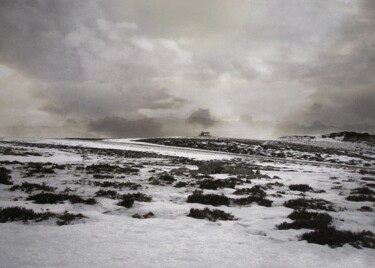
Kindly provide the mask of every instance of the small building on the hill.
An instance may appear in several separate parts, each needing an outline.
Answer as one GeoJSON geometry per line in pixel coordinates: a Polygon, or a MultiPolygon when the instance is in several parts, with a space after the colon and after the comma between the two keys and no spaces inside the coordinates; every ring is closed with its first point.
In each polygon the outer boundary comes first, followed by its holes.
{"type": "Polygon", "coordinates": [[[202,131],[199,135],[199,137],[211,137],[211,136],[210,132],[206,131],[202,131]]]}

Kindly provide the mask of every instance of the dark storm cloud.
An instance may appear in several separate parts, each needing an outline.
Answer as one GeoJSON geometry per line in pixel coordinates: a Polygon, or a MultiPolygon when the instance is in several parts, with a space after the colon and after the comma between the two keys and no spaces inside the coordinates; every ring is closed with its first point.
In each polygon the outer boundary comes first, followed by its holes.
{"type": "Polygon", "coordinates": [[[206,127],[212,126],[217,123],[212,117],[210,111],[207,109],[202,109],[200,108],[192,113],[188,118],[187,121],[188,123],[197,124],[206,127]]]}
{"type": "MultiPolygon", "coordinates": [[[[327,129],[341,129],[345,127],[353,130],[374,131],[372,126],[375,122],[375,37],[374,33],[375,25],[375,5],[373,0],[364,0],[359,2],[358,12],[350,15],[332,34],[329,44],[322,44],[323,48],[313,61],[303,64],[288,65],[290,77],[294,74],[297,79],[301,79],[306,84],[316,89],[310,98],[311,104],[299,109],[297,113],[292,114],[289,119],[308,125],[317,120],[327,125],[327,129]]],[[[312,127],[304,129],[307,131],[320,129],[312,127]]]]}
{"type": "Polygon", "coordinates": [[[137,33],[137,24],[125,21],[114,21],[103,6],[103,1],[78,2],[62,1],[7,1],[1,1],[0,16],[0,62],[15,70],[33,81],[32,96],[42,102],[41,109],[49,113],[65,116],[72,115],[85,118],[106,116],[116,114],[134,113],[141,109],[176,109],[188,102],[182,98],[173,96],[168,89],[162,88],[153,82],[155,78],[175,74],[181,66],[188,64],[190,59],[189,53],[180,48],[173,40],[147,37],[137,33]]]}
{"type": "Polygon", "coordinates": [[[155,120],[150,118],[143,118],[135,120],[130,120],[126,118],[118,117],[105,117],[89,123],[89,128],[91,131],[111,137],[143,137],[158,136],[163,135],[162,130],[162,125],[155,120]]]}

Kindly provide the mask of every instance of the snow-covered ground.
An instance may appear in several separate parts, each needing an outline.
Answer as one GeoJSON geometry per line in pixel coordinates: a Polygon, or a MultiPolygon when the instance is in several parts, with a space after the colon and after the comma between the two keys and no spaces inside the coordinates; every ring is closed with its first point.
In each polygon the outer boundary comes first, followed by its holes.
{"type": "MultiPolygon", "coordinates": [[[[65,202],[61,204],[36,204],[25,199],[30,195],[41,192],[37,190],[29,193],[19,190],[9,191],[12,185],[0,184],[0,208],[19,206],[39,212],[46,211],[61,213],[65,211],[84,214],[87,218],[74,221],[70,225],[57,226],[54,219],[26,224],[15,222],[0,223],[0,267],[7,267],[372,267],[375,260],[374,249],[366,248],[359,249],[347,244],[337,248],[300,241],[300,235],[313,231],[305,229],[278,230],[275,226],[283,222],[292,222],[287,217],[293,210],[283,205],[285,201],[302,197],[323,199],[332,203],[334,210],[328,212],[333,218],[333,226],[339,230],[361,231],[366,230],[375,233],[375,212],[359,210],[363,206],[374,209],[374,202],[352,202],[345,199],[352,189],[373,184],[374,174],[359,174],[357,169],[319,164],[287,162],[271,162],[249,157],[240,158],[233,154],[148,144],[126,140],[77,140],[47,139],[11,140],[0,140],[0,165],[10,170],[13,185],[20,185],[25,182],[43,184],[54,187],[56,193],[65,192],[87,198],[95,198],[98,203],[93,205],[65,202]],[[243,165],[259,171],[264,176],[236,185],[236,189],[251,187],[255,185],[263,186],[269,200],[273,201],[271,207],[260,206],[255,203],[246,206],[224,205],[217,207],[195,203],[187,203],[187,197],[195,191],[200,180],[195,175],[199,162],[215,160],[232,165],[243,165]],[[128,208],[117,205],[119,200],[96,196],[97,190],[113,190],[120,194],[140,192],[152,197],[152,202],[135,201],[132,207],[128,208]],[[212,222],[187,216],[191,208],[206,208],[215,208],[233,214],[238,220],[212,222]],[[111,176],[95,178],[96,173],[89,172],[88,166],[97,164],[109,165],[124,168],[135,168],[137,172],[121,173],[98,173],[111,176]],[[96,185],[104,182],[133,183],[140,185],[138,190],[131,190],[127,188],[106,187],[96,185]],[[171,183],[154,183],[148,179],[164,172],[173,174],[175,181],[171,183]],[[288,186],[293,184],[307,184],[317,191],[300,192],[289,190],[288,186]],[[53,173],[42,174],[29,163],[37,163],[41,166],[53,169],[53,173]],[[155,216],[147,219],[132,218],[134,214],[143,215],[151,211],[155,216]],[[179,188],[173,187],[179,182],[186,182],[187,186],[179,188]],[[175,172],[175,168],[186,168],[181,172],[175,172]]],[[[238,198],[231,187],[214,190],[203,189],[203,193],[222,194],[230,198],[238,198]]],[[[227,179],[234,174],[219,173],[209,175],[214,179],[227,179]]]]}

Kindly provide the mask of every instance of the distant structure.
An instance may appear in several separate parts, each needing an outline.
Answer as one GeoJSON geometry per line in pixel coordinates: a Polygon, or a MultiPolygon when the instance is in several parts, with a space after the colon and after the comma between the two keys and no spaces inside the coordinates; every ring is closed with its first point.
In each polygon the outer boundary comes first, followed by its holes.
{"type": "Polygon", "coordinates": [[[206,131],[202,131],[199,135],[199,137],[211,137],[211,136],[210,132],[206,131]]]}

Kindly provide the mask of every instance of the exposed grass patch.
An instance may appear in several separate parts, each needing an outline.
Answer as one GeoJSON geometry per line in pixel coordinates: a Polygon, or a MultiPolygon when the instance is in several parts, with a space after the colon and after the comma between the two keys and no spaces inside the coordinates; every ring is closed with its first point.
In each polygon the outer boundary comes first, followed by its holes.
{"type": "Polygon", "coordinates": [[[175,181],[175,180],[174,176],[168,173],[168,172],[164,172],[153,176],[150,178],[149,179],[150,183],[154,185],[159,185],[170,184],[175,181]]]}
{"type": "Polygon", "coordinates": [[[131,167],[123,167],[114,165],[106,164],[94,164],[86,167],[86,171],[87,173],[96,174],[98,173],[121,174],[133,175],[138,174],[139,170],[139,169],[131,167]]]}
{"type": "Polygon", "coordinates": [[[56,218],[58,219],[56,223],[60,226],[68,224],[77,219],[87,218],[81,214],[73,214],[66,211],[64,213],[60,214],[49,212],[36,212],[33,210],[20,207],[9,207],[7,208],[0,209],[0,221],[1,223],[17,221],[21,221],[25,223],[32,221],[39,222],[48,220],[52,218],[56,218]]]}
{"type": "Polygon", "coordinates": [[[272,206],[273,201],[270,200],[260,196],[247,196],[249,197],[235,199],[231,199],[233,204],[235,205],[244,206],[249,205],[253,203],[256,203],[261,206],[270,207],[272,206]]]}
{"type": "Polygon", "coordinates": [[[187,183],[185,182],[180,181],[178,182],[173,186],[176,188],[182,188],[187,186],[187,183]]]}
{"type": "Polygon", "coordinates": [[[219,188],[230,188],[234,189],[237,183],[237,179],[233,178],[230,178],[226,179],[222,179],[212,180],[208,179],[204,180],[199,183],[199,188],[203,189],[207,189],[216,190],[219,188]]]}
{"type": "Polygon", "coordinates": [[[122,206],[127,208],[131,208],[133,206],[134,202],[134,201],[145,202],[151,202],[152,198],[152,197],[139,192],[137,193],[133,193],[125,194],[121,196],[121,201],[116,205],[122,206]]]}
{"type": "Polygon", "coordinates": [[[97,203],[95,199],[93,198],[84,199],[79,196],[62,193],[40,193],[33,195],[29,196],[26,200],[31,200],[38,204],[54,204],[63,203],[64,201],[68,201],[72,203],[73,204],[77,203],[81,203],[85,204],[92,205],[97,203]]]}
{"type": "Polygon", "coordinates": [[[192,208],[187,216],[198,219],[207,219],[210,221],[218,221],[216,220],[231,221],[236,220],[236,219],[232,214],[228,213],[225,212],[221,210],[215,209],[212,210],[206,207],[207,208],[201,209],[196,209],[192,208]]]}
{"type": "Polygon", "coordinates": [[[113,199],[117,199],[119,196],[119,195],[116,191],[112,190],[100,190],[95,193],[96,198],[97,197],[105,197],[113,199]]]}
{"type": "Polygon", "coordinates": [[[359,210],[358,208],[359,211],[366,212],[372,212],[373,210],[371,207],[367,206],[362,206],[359,210]]]}
{"type": "Polygon", "coordinates": [[[332,218],[329,214],[325,213],[307,212],[309,211],[303,210],[299,210],[291,213],[291,214],[287,217],[295,221],[290,223],[286,222],[284,222],[276,226],[279,230],[294,229],[316,229],[327,228],[332,222],[332,218]]]}
{"type": "Polygon", "coordinates": [[[334,211],[334,209],[331,202],[321,199],[308,199],[301,198],[297,199],[294,199],[284,202],[284,206],[290,208],[297,210],[300,209],[312,209],[317,210],[334,211]]]}
{"type": "Polygon", "coordinates": [[[143,215],[137,214],[132,215],[132,218],[142,219],[146,219],[151,218],[155,216],[153,212],[149,212],[143,215]]]}
{"type": "Polygon", "coordinates": [[[26,193],[30,193],[36,190],[43,191],[49,191],[53,192],[56,188],[49,186],[44,183],[40,184],[32,183],[30,183],[25,182],[20,185],[15,185],[10,188],[10,191],[21,190],[21,191],[25,191],[26,193]]]}
{"type": "Polygon", "coordinates": [[[3,167],[0,167],[0,184],[10,185],[14,184],[13,183],[11,179],[11,174],[10,176],[11,171],[3,167]]]}
{"type": "Polygon", "coordinates": [[[203,194],[199,191],[196,191],[192,193],[194,194],[188,196],[187,201],[189,203],[199,203],[209,205],[217,206],[224,205],[229,206],[230,202],[230,199],[227,197],[223,195],[209,194],[203,194]]]}
{"type": "Polygon", "coordinates": [[[373,196],[369,195],[349,195],[346,199],[346,200],[354,202],[364,202],[366,201],[375,202],[375,198],[373,196]]]}
{"type": "Polygon", "coordinates": [[[337,230],[333,227],[326,227],[328,228],[319,229],[312,232],[306,233],[301,236],[301,240],[306,240],[307,242],[312,243],[323,245],[328,245],[333,248],[342,246],[345,244],[349,244],[357,248],[365,247],[370,248],[375,248],[375,236],[372,232],[368,231],[355,232],[347,231],[343,231],[337,230]]]}
{"type": "Polygon", "coordinates": [[[238,189],[232,194],[239,195],[249,195],[249,194],[261,197],[265,197],[266,196],[266,192],[264,191],[262,186],[258,185],[254,185],[253,187],[249,188],[244,188],[238,189]]]}
{"type": "Polygon", "coordinates": [[[298,191],[303,192],[312,191],[313,189],[313,188],[306,184],[291,184],[293,185],[289,185],[289,189],[293,191],[298,191]]]}
{"type": "Polygon", "coordinates": [[[351,190],[351,194],[356,194],[371,195],[375,193],[374,191],[367,187],[358,187],[360,188],[355,188],[351,190]]]}
{"type": "Polygon", "coordinates": [[[106,181],[102,182],[94,181],[93,181],[89,183],[91,183],[95,186],[103,187],[106,188],[111,187],[122,190],[124,188],[131,190],[137,190],[141,188],[142,186],[139,184],[134,183],[130,182],[122,182],[106,181]]]}

